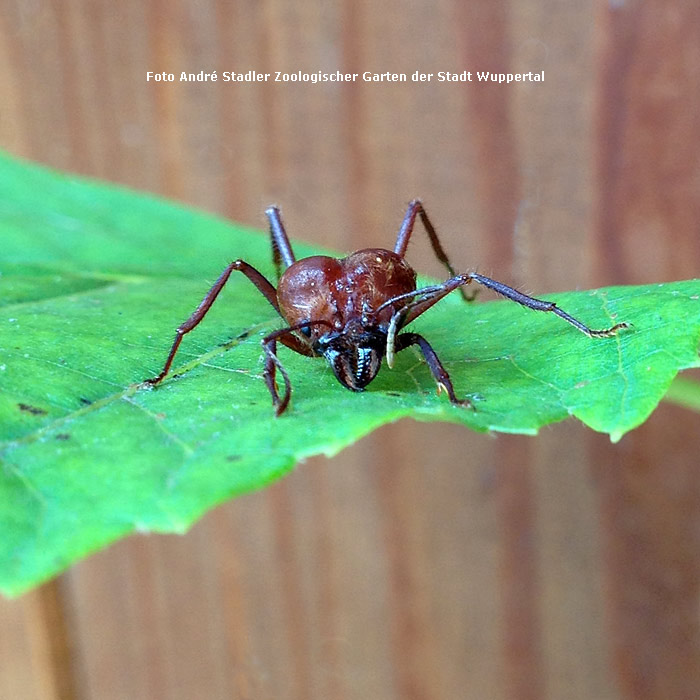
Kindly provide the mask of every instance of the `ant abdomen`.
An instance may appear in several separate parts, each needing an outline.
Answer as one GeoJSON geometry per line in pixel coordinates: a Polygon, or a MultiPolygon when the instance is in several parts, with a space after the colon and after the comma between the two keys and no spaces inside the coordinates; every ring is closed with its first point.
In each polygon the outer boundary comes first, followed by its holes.
{"type": "MultiPolygon", "coordinates": [[[[287,269],[279,280],[277,295],[281,312],[291,326],[309,320],[325,322],[312,329],[312,336],[326,333],[329,326],[338,331],[368,315],[389,299],[415,290],[416,274],[404,259],[392,251],[378,248],[360,250],[344,258],[338,259],[325,256],[312,256],[295,262],[287,269]]],[[[376,325],[388,325],[394,310],[390,304],[372,322],[376,325]]]]}

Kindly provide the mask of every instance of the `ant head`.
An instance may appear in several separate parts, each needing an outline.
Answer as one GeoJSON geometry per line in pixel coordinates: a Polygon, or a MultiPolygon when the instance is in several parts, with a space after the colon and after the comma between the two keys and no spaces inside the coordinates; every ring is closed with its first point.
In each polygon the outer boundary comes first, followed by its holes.
{"type": "Polygon", "coordinates": [[[317,341],[315,349],[326,358],[340,384],[353,391],[362,391],[375,377],[379,371],[386,348],[386,333],[377,328],[368,328],[350,326],[339,332],[331,332],[324,335],[317,341]]]}

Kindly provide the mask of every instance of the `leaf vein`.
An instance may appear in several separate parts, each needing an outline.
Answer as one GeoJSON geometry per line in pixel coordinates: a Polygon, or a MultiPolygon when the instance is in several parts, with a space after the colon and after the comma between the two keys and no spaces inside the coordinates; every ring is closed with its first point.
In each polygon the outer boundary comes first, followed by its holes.
{"type": "Polygon", "coordinates": [[[186,456],[191,456],[195,452],[194,448],[166,428],[161,417],[157,415],[132,399],[130,395],[128,396],[123,396],[122,399],[128,404],[138,409],[149,417],[159,429],[162,432],[168,437],[168,439],[181,448],[186,456]]]}

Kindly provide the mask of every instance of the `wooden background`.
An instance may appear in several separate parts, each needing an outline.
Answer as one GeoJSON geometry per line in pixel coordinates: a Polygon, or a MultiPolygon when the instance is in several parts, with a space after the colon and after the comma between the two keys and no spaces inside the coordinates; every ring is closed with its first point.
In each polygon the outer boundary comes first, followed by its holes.
{"type": "MultiPolygon", "coordinates": [[[[0,144],[12,152],[50,165],[156,192],[261,228],[265,204],[280,203],[293,236],[344,250],[391,243],[408,199],[423,197],[458,268],[478,270],[536,293],[614,283],[642,283],[697,276],[700,269],[700,6],[696,0],[583,2],[547,0],[439,0],[433,3],[370,2],[175,0],[2,0],[0,16],[0,144]],[[546,71],[544,84],[203,84],[146,82],[146,71],[214,70],[222,71],[546,71]]],[[[456,426],[403,422],[380,430],[334,459],[312,458],[273,488],[235,500],[205,517],[187,536],[133,536],[17,601],[0,601],[0,699],[53,699],[448,700],[697,698],[700,686],[700,436],[698,416],[664,404],[647,424],[615,445],[572,422],[548,428],[537,438],[476,435],[456,426]]],[[[409,252],[422,271],[441,275],[424,240],[416,241],[409,252]]]]}

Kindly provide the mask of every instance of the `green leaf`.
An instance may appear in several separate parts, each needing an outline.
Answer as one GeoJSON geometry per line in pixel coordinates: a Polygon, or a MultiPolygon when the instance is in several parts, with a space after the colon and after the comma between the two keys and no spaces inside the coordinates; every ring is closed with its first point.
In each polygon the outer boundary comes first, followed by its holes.
{"type": "MultiPolygon", "coordinates": [[[[184,340],[172,376],[155,390],[139,383],[160,371],[177,325],[188,316],[229,260],[242,257],[272,276],[267,237],[173,204],[0,157],[0,556],[0,590],[15,595],[46,579],[82,556],[133,531],[183,532],[206,510],[236,494],[258,488],[281,476],[307,455],[333,454],[383,424],[404,417],[462,423],[474,429],[535,434],[540,427],[572,415],[616,440],[648,417],[680,369],[699,365],[700,281],[544,295],[594,328],[625,320],[635,327],[612,338],[589,339],[553,315],[533,312],[507,301],[467,304],[453,294],[413,324],[430,340],[453,379],[458,394],[472,396],[476,411],[455,407],[437,393],[427,365],[411,349],[400,354],[392,371],[385,367],[366,392],[357,395],[340,386],[323,360],[297,356],[283,348],[280,353],[295,390],[289,412],[275,420],[262,373],[260,338],[282,324],[269,305],[243,276],[235,273],[203,323],[184,340]]],[[[296,244],[297,255],[309,255],[311,248],[296,244]]]]}

